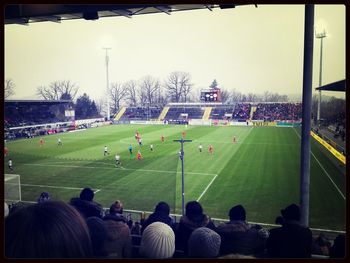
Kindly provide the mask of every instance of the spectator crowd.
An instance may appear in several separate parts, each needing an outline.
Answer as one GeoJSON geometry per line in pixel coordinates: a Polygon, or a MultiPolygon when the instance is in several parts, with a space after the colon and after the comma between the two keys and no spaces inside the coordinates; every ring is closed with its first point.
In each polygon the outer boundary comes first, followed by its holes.
{"type": "Polygon", "coordinates": [[[268,230],[259,225],[251,225],[247,221],[245,208],[239,204],[232,207],[228,212],[229,221],[215,225],[211,218],[204,212],[200,203],[196,201],[191,201],[186,204],[185,214],[181,217],[178,223],[170,216],[170,206],[165,202],[161,201],[156,205],[153,213],[138,222],[134,222],[124,214],[122,201],[116,200],[106,212],[94,198],[94,191],[89,188],[84,188],[81,192],[79,197],[72,197],[68,203],[61,201],[51,200],[49,193],[43,192],[39,197],[36,204],[9,207],[5,202],[5,257],[10,258],[149,258],[155,259],[170,258],[310,258],[312,254],[319,254],[335,258],[341,258],[345,256],[345,235],[339,235],[332,244],[322,233],[314,239],[311,230],[300,223],[300,209],[298,205],[292,204],[281,210],[281,214],[275,219],[280,226],[268,230]]]}

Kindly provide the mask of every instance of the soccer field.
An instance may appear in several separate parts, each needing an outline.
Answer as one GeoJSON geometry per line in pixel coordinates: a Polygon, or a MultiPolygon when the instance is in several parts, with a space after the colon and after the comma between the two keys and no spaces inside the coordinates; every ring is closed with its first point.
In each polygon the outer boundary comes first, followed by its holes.
{"type": "MultiPolygon", "coordinates": [[[[123,200],[125,209],[152,211],[156,203],[163,200],[169,203],[173,213],[181,214],[181,161],[179,157],[180,143],[172,141],[181,138],[182,131],[186,130],[186,138],[193,141],[184,144],[185,182],[185,201],[198,200],[202,205],[205,213],[212,217],[227,219],[229,210],[233,205],[242,204],[246,209],[248,222],[273,224],[281,209],[292,203],[299,203],[300,161],[300,130],[295,128],[261,127],[240,127],[236,126],[218,127],[159,125],[114,125],[73,132],[51,135],[43,137],[45,142],[41,148],[38,138],[17,140],[8,142],[9,156],[5,158],[5,173],[10,173],[7,164],[8,158],[12,158],[14,169],[13,173],[21,175],[22,201],[35,201],[41,192],[48,191],[53,199],[68,201],[72,197],[79,196],[80,190],[85,187],[91,187],[95,192],[95,200],[108,208],[116,199],[123,200]],[[136,129],[141,134],[143,146],[138,146],[134,136],[136,129]],[[121,157],[122,167],[116,169],[114,157],[117,152],[121,157]],[[137,161],[137,152],[140,148],[143,160],[137,161]],[[104,157],[104,146],[108,147],[110,154],[104,157]],[[209,144],[213,144],[213,154],[208,153],[209,144]],[[133,148],[133,155],[129,154],[128,148],[131,143],[133,148]],[[201,142],[204,152],[199,152],[198,147],[201,142]],[[62,146],[56,145],[59,137],[62,141],[62,146]],[[165,143],[161,142],[161,135],[165,135],[165,143]],[[233,135],[237,138],[237,143],[232,142],[233,135]],[[150,151],[150,144],[154,144],[154,151],[150,151]]],[[[345,167],[312,138],[311,146],[310,227],[324,229],[345,231],[346,200],[345,167]]]]}

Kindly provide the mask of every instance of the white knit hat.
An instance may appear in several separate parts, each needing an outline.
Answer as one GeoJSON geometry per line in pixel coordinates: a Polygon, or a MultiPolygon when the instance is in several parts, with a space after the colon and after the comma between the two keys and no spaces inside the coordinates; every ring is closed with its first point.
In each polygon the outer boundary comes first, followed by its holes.
{"type": "Polygon", "coordinates": [[[218,256],[220,251],[221,239],[220,235],[214,231],[205,227],[201,227],[194,230],[191,235],[188,241],[188,252],[190,257],[201,258],[213,258],[218,256]]]}
{"type": "Polygon", "coordinates": [[[157,259],[166,258],[171,258],[175,251],[175,235],[171,227],[164,223],[160,222],[155,222],[147,226],[142,235],[140,247],[140,255],[147,258],[159,258],[157,259]]]}

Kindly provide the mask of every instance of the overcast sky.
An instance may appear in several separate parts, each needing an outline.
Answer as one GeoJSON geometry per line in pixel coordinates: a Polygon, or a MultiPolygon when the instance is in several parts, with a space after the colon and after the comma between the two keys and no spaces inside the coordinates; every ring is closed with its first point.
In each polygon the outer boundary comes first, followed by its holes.
{"type": "MultiPolygon", "coordinates": [[[[56,80],[69,80],[79,87],[79,95],[86,93],[93,99],[97,100],[104,96],[106,88],[106,72],[104,47],[111,47],[109,54],[110,60],[109,67],[110,83],[116,82],[121,83],[131,80],[139,80],[148,74],[163,81],[171,71],[184,71],[190,73],[195,89],[208,88],[215,78],[220,88],[239,91],[243,93],[251,92],[261,94],[266,90],[283,94],[302,94],[303,61],[304,5],[257,5],[246,5],[230,9],[199,10],[175,12],[170,15],[161,14],[136,15],[131,19],[124,17],[101,18],[95,21],[79,20],[63,21],[59,23],[48,22],[32,23],[28,26],[16,25],[5,25],[5,78],[11,78],[16,85],[15,94],[9,99],[39,99],[35,94],[37,86],[47,85],[56,80]]],[[[327,32],[323,48],[323,70],[322,85],[345,79],[345,5],[315,5],[315,27],[325,27],[327,32]]],[[[313,87],[318,86],[320,53],[320,40],[315,38],[314,47],[313,87]]],[[[345,97],[343,93],[324,92],[325,95],[341,97],[345,97]]]]}

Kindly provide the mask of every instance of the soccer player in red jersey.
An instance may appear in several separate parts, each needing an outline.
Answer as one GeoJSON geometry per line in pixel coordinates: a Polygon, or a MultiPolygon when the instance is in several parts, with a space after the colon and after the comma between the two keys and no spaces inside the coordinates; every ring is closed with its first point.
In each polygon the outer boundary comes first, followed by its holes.
{"type": "Polygon", "coordinates": [[[209,153],[212,154],[213,152],[213,148],[212,144],[210,144],[209,149],[209,153]]]}
{"type": "Polygon", "coordinates": [[[139,150],[137,154],[137,158],[139,161],[143,158],[142,157],[140,150],[139,150]]]}
{"type": "Polygon", "coordinates": [[[40,138],[40,147],[43,146],[44,142],[43,138],[40,138]]]}

